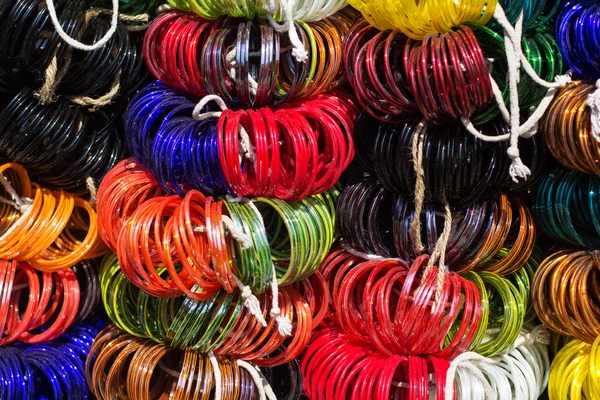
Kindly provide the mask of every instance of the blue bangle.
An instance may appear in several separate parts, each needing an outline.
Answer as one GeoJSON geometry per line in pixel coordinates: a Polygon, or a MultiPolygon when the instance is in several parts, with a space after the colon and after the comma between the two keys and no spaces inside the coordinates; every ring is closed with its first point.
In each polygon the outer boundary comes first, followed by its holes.
{"type": "Polygon", "coordinates": [[[576,1],[567,3],[564,7],[557,20],[556,25],[557,30],[556,35],[558,45],[565,61],[575,74],[587,79],[596,79],[600,78],[600,6],[594,2],[588,1],[576,1]]]}
{"type": "Polygon", "coordinates": [[[181,92],[169,88],[158,81],[147,86],[132,99],[125,114],[125,133],[128,146],[133,156],[143,165],[151,171],[160,185],[166,192],[183,196],[189,189],[197,189],[208,195],[219,195],[232,193],[225,179],[220,160],[217,127],[218,119],[212,118],[201,121],[193,120],[192,113],[196,102],[181,92]]]}

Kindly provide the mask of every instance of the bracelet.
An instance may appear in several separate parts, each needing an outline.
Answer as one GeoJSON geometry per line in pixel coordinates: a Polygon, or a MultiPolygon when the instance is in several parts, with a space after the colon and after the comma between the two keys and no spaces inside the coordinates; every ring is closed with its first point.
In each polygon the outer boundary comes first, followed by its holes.
{"type": "Polygon", "coordinates": [[[181,93],[168,89],[160,83],[154,83],[142,90],[130,104],[125,116],[127,143],[134,157],[151,172],[166,192],[184,195],[187,190],[194,188],[210,195],[233,194],[240,196],[274,196],[286,200],[297,200],[327,191],[337,182],[342,172],[350,163],[354,155],[352,139],[349,134],[352,130],[356,109],[352,100],[342,93],[315,96],[311,100],[289,103],[275,110],[265,107],[258,110],[225,110],[216,121],[212,118],[196,121],[191,116],[195,104],[181,93]],[[189,120],[184,117],[173,118],[179,112],[190,115],[189,120]],[[317,145],[321,140],[324,144],[321,150],[317,145]],[[177,160],[187,160],[183,164],[177,160]]]}
{"type": "Polygon", "coordinates": [[[554,359],[551,367],[548,382],[548,394],[550,399],[558,399],[562,396],[567,395],[575,399],[581,399],[589,396],[591,397],[600,394],[600,388],[597,383],[595,368],[598,364],[598,348],[599,340],[597,337],[591,345],[587,343],[576,340],[568,342],[558,353],[554,359]]]}
{"type": "Polygon", "coordinates": [[[533,213],[539,226],[544,233],[554,239],[592,248],[598,248],[600,241],[598,237],[600,230],[600,221],[595,199],[597,187],[600,182],[597,177],[560,169],[549,172],[542,178],[535,191],[535,202],[533,208],[533,213]]]}
{"type": "Polygon", "coordinates": [[[572,69],[575,74],[584,78],[596,80],[599,76],[597,70],[598,60],[598,47],[597,34],[595,30],[595,26],[600,9],[596,4],[578,1],[574,1],[564,6],[557,18],[556,25],[556,39],[562,55],[567,65],[572,69]]]}
{"type": "Polygon", "coordinates": [[[573,336],[582,342],[592,343],[599,334],[595,324],[597,318],[593,311],[596,306],[598,297],[598,288],[595,281],[598,260],[596,252],[591,252],[580,250],[564,249],[553,252],[544,259],[535,273],[532,284],[533,298],[533,303],[536,313],[541,321],[552,330],[566,336],[573,336]],[[589,293],[585,296],[580,296],[576,293],[589,293]]]}
{"type": "Polygon", "coordinates": [[[492,18],[497,1],[488,2],[483,0],[470,1],[463,0],[453,3],[435,0],[430,0],[422,4],[412,0],[390,0],[369,2],[369,3],[350,0],[350,4],[362,13],[365,19],[379,30],[399,29],[403,34],[411,38],[419,40],[430,34],[445,33],[462,24],[469,22],[484,24],[492,18]]]}
{"type": "Polygon", "coordinates": [[[352,398],[386,399],[396,397],[420,398],[432,396],[443,399],[445,395],[445,379],[449,364],[445,359],[429,356],[425,357],[392,355],[386,356],[373,352],[371,348],[360,345],[338,328],[331,325],[316,330],[311,343],[302,357],[301,368],[305,380],[303,388],[308,397],[313,398],[324,396],[329,399],[345,399],[349,390],[353,393],[352,398]]]}
{"type": "Polygon", "coordinates": [[[25,88],[13,97],[0,114],[0,156],[24,166],[39,181],[50,186],[77,191],[86,187],[86,179],[92,178],[96,180],[102,178],[115,163],[125,155],[125,147],[117,128],[120,123],[116,116],[99,111],[94,113],[85,112],[76,107],[72,107],[68,100],[60,99],[53,103],[43,105],[35,98],[32,88],[25,88]]]}
{"type": "Polygon", "coordinates": [[[600,146],[593,136],[590,117],[591,111],[586,102],[588,98],[596,89],[595,85],[581,81],[577,81],[570,84],[559,92],[550,105],[541,125],[541,129],[545,139],[548,150],[561,164],[570,169],[600,176],[600,170],[595,161],[600,153],[600,146]]]}
{"type": "Polygon", "coordinates": [[[2,220],[2,246],[0,246],[0,258],[26,261],[34,268],[45,271],[55,271],[70,267],[85,259],[96,257],[105,251],[98,235],[96,213],[87,201],[62,191],[50,191],[30,182],[26,171],[19,164],[9,163],[0,166],[0,176],[3,188],[0,195],[5,199],[4,205],[15,209],[18,213],[10,215],[14,218],[2,220]],[[11,197],[14,201],[6,200],[11,197]],[[21,190],[20,194],[15,190],[21,190]]]}

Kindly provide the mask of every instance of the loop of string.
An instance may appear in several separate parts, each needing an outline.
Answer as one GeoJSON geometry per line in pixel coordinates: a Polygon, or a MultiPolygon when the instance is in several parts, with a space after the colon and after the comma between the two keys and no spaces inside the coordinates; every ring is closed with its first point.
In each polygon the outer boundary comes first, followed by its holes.
{"type": "Polygon", "coordinates": [[[249,286],[243,284],[240,280],[236,275],[231,275],[238,288],[241,292],[241,296],[244,301],[244,305],[249,311],[259,322],[262,326],[266,326],[267,324],[262,313],[260,303],[256,296],[252,292],[249,286]]]}
{"type": "Polygon", "coordinates": [[[267,380],[258,366],[254,366],[257,372],[261,379],[263,388],[265,392],[265,394],[268,400],[277,400],[277,397],[274,392],[270,384],[267,380]]]}
{"type": "Polygon", "coordinates": [[[596,90],[588,96],[586,103],[591,109],[590,122],[591,120],[592,135],[596,141],[600,142],[600,79],[596,83],[596,90]]]}
{"type": "MultiPolygon", "coordinates": [[[[293,328],[290,319],[286,316],[282,316],[279,306],[279,292],[276,274],[275,266],[272,262],[271,266],[272,270],[272,279],[270,285],[272,293],[272,303],[269,315],[277,322],[278,331],[281,336],[291,336],[293,328]]],[[[259,301],[252,293],[249,287],[243,284],[237,276],[233,275],[234,281],[242,293],[242,297],[244,300],[244,304],[249,310],[252,315],[256,317],[263,326],[266,326],[266,322],[263,317],[259,301]]],[[[253,242],[251,237],[245,233],[242,227],[238,226],[227,216],[223,215],[222,220],[223,224],[234,239],[240,243],[243,249],[247,249],[253,246],[253,242]]],[[[264,226],[264,221],[261,214],[256,206],[251,202],[247,200],[247,204],[254,210],[262,225],[264,226]]],[[[193,231],[200,232],[206,232],[206,227],[202,226],[196,226],[193,231]]],[[[240,197],[232,198],[237,202],[243,202],[248,199],[240,197]]]]}
{"type": "Polygon", "coordinates": [[[298,3],[298,0],[279,0],[279,5],[277,0],[268,0],[265,9],[270,24],[277,32],[282,33],[287,31],[292,47],[292,54],[298,62],[306,62],[308,55],[304,45],[300,39],[294,23],[293,12],[298,3]],[[272,18],[279,10],[279,8],[282,8],[283,16],[282,24],[280,24],[272,18]]]}
{"type": "MultiPolygon", "coordinates": [[[[219,95],[207,95],[202,98],[194,108],[192,115],[195,120],[200,121],[210,118],[219,118],[223,111],[227,109],[225,102],[219,95]],[[214,101],[221,110],[222,111],[209,111],[201,112],[211,101],[214,101]]],[[[246,130],[240,125],[239,133],[240,139],[239,144],[240,150],[244,157],[253,162],[256,160],[256,156],[250,140],[250,138],[246,130]]]]}
{"type": "MultiPolygon", "coordinates": [[[[259,400],[277,400],[277,399],[269,383],[258,366],[255,366],[243,360],[236,360],[238,367],[246,370],[250,375],[254,382],[255,386],[258,390],[259,400]]],[[[212,351],[208,354],[215,377],[215,389],[217,385],[220,389],[222,379],[220,369],[218,365],[218,362],[212,351]]],[[[158,362],[158,367],[166,373],[176,378],[181,376],[181,372],[169,368],[162,360],[158,362]]],[[[217,390],[215,390],[215,398],[222,398],[217,394],[217,390]]],[[[199,377],[197,376],[192,379],[199,379],[199,377]]],[[[27,287],[26,283],[24,287],[27,287]]]]}
{"type": "Polygon", "coordinates": [[[222,377],[218,362],[212,350],[208,355],[209,360],[212,366],[215,379],[215,400],[222,400],[222,377]]]}
{"type": "MultiPolygon", "coordinates": [[[[226,61],[228,68],[228,74],[230,78],[234,81],[236,80],[236,68],[237,64],[236,57],[236,48],[234,45],[231,50],[227,53],[226,57],[226,61]]],[[[258,88],[258,84],[256,80],[252,77],[250,73],[248,73],[249,93],[255,98],[258,88]]],[[[261,55],[258,51],[257,53],[250,53],[250,55],[261,55]]]]}
{"type": "MultiPolygon", "coordinates": [[[[59,75],[57,54],[61,44],[59,43],[53,56],[48,66],[44,72],[44,82],[41,88],[34,93],[34,94],[39,100],[41,104],[52,103],[55,99],[55,90],[58,84],[64,75],[66,68],[61,70],[59,75]]],[[[67,64],[70,57],[67,57],[67,64]]]]}
{"type": "Polygon", "coordinates": [[[445,214],[444,227],[442,233],[437,241],[434,249],[430,256],[427,266],[423,274],[423,278],[433,269],[436,262],[438,266],[438,271],[436,284],[435,301],[432,311],[432,313],[441,296],[444,282],[444,276],[446,272],[445,261],[445,254],[451,231],[452,225],[452,214],[450,206],[446,203],[444,206],[445,214]]]}
{"type": "MultiPolygon", "coordinates": [[[[276,271],[274,263],[271,263],[272,273],[272,278],[270,286],[272,294],[272,298],[271,309],[269,315],[274,318],[277,324],[279,334],[284,337],[291,336],[293,328],[290,319],[286,316],[282,316],[279,306],[279,290],[277,280],[276,271]]],[[[265,226],[262,215],[256,206],[253,202],[248,202],[248,205],[252,208],[262,225],[265,226]]]]}
{"type": "Polygon", "coordinates": [[[245,369],[251,376],[258,391],[258,396],[259,400],[266,400],[265,388],[264,387],[261,376],[260,376],[258,371],[254,367],[254,366],[247,362],[242,360],[236,360],[237,364],[239,368],[245,369]]]}
{"type": "Polygon", "coordinates": [[[28,207],[27,201],[28,199],[31,203],[31,199],[25,198],[21,198],[5,176],[0,173],[0,183],[5,190],[11,197],[11,199],[8,199],[0,195],[0,202],[9,205],[22,212],[28,207]]]}
{"type": "MultiPolygon", "coordinates": [[[[415,170],[416,179],[415,188],[415,209],[414,216],[409,229],[409,235],[414,245],[419,252],[423,252],[425,249],[421,237],[421,215],[425,198],[424,168],[423,165],[424,130],[426,129],[426,122],[422,121],[413,134],[412,149],[413,166],[415,170]]],[[[452,215],[450,206],[446,203],[444,208],[445,210],[445,220],[443,230],[430,256],[427,266],[422,275],[423,279],[432,271],[436,262],[438,262],[438,271],[435,296],[435,301],[432,306],[432,313],[439,300],[443,289],[445,271],[445,254],[450,235],[452,224],[452,215]]]]}
{"type": "Polygon", "coordinates": [[[342,241],[339,242],[341,246],[346,252],[363,259],[367,261],[377,261],[392,260],[401,261],[401,259],[399,258],[388,258],[373,254],[364,253],[354,249],[351,247],[347,245],[342,241]]]}
{"type": "Polygon", "coordinates": [[[72,47],[84,51],[92,51],[101,47],[109,41],[116,31],[119,15],[118,11],[119,9],[119,0],[112,0],[112,14],[110,27],[104,36],[95,43],[91,45],[85,44],[74,39],[67,34],[63,29],[57,16],[55,7],[54,0],[47,0],[46,3],[52,23],[56,31],[63,40],[72,47]]]}
{"type": "MultiPolygon", "coordinates": [[[[494,17],[504,30],[505,45],[508,67],[510,113],[507,109],[498,85],[490,75],[494,96],[503,118],[510,126],[510,134],[495,136],[484,135],[475,128],[469,118],[462,116],[461,121],[467,130],[480,140],[491,142],[510,141],[507,153],[512,160],[509,170],[509,174],[513,181],[517,182],[521,179],[527,179],[531,174],[531,170],[521,161],[518,141],[520,137],[528,138],[536,133],[539,122],[557,90],[567,85],[572,80],[569,75],[555,77],[555,82],[546,82],[539,77],[522,52],[521,41],[523,26],[523,11],[521,11],[514,27],[510,23],[502,7],[498,3],[494,12],[494,17]],[[536,83],[548,89],[547,93],[534,112],[524,124],[520,126],[520,112],[518,90],[518,85],[521,67],[532,79],[536,83]]],[[[598,128],[600,138],[600,122],[598,128]]],[[[598,103],[600,107],[600,98],[598,103]]]]}

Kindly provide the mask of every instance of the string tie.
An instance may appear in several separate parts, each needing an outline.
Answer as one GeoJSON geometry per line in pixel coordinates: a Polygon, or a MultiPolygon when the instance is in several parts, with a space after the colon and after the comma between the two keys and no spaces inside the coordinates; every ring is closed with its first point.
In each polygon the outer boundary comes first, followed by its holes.
{"type": "MultiPolygon", "coordinates": [[[[219,118],[224,110],[228,108],[223,99],[217,95],[208,95],[203,97],[193,109],[192,115],[195,120],[200,121],[210,118],[219,118]],[[208,111],[202,112],[202,110],[211,102],[215,102],[222,111],[208,111]]],[[[256,161],[256,156],[247,131],[240,125],[239,135],[240,135],[239,147],[241,152],[246,158],[252,162],[256,161]]]]}
{"type": "Polygon", "coordinates": [[[596,141],[600,142],[600,79],[596,83],[596,90],[588,96],[586,103],[591,109],[591,114],[590,118],[591,122],[592,134],[596,141]]]}
{"type": "Polygon", "coordinates": [[[287,32],[292,46],[292,54],[298,62],[306,62],[308,58],[308,53],[299,37],[298,33],[296,29],[293,17],[293,11],[296,7],[298,3],[297,0],[279,0],[279,5],[277,4],[277,0],[268,0],[265,10],[267,13],[267,17],[272,27],[278,32],[287,32]],[[279,8],[280,6],[283,10],[283,20],[282,24],[277,23],[273,18],[273,15],[277,13],[279,8]]]}

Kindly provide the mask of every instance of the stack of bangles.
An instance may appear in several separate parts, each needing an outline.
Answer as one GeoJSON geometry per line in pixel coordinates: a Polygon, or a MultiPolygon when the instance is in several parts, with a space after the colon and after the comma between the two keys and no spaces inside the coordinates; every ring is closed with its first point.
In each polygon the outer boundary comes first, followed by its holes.
{"type": "Polygon", "coordinates": [[[504,277],[489,271],[469,272],[461,276],[453,272],[447,273],[441,293],[436,301],[436,269],[428,271],[425,277],[419,277],[419,272],[426,269],[427,256],[421,256],[410,266],[402,261],[392,259],[366,262],[342,249],[331,251],[322,268],[322,273],[328,285],[332,300],[329,317],[349,335],[360,342],[369,343],[382,354],[428,354],[444,358],[452,358],[469,349],[485,356],[491,356],[501,353],[515,341],[524,324],[535,316],[531,300],[531,282],[539,261],[533,257],[517,272],[504,277]],[[422,336],[426,326],[429,334],[422,336]]]}
{"type": "Polygon", "coordinates": [[[61,190],[53,191],[31,182],[25,169],[16,163],[0,165],[0,199],[1,203],[0,234],[0,259],[25,261],[37,270],[52,272],[71,267],[84,260],[100,256],[106,251],[98,233],[98,224],[96,212],[89,202],[81,197],[61,190]]]}
{"type": "Polygon", "coordinates": [[[556,22],[556,34],[558,46],[565,61],[577,79],[559,92],[552,102],[545,116],[541,127],[548,149],[557,160],[567,168],[590,174],[600,175],[600,169],[597,161],[600,150],[600,130],[598,126],[598,100],[600,93],[596,82],[600,77],[599,61],[600,43],[597,39],[596,25],[600,14],[600,7],[595,2],[571,1],[565,4],[556,22]]]}
{"type": "MultiPolygon", "coordinates": [[[[533,216],[523,201],[517,196],[496,190],[481,197],[467,209],[453,211],[451,228],[445,258],[451,269],[461,273],[471,270],[484,270],[504,275],[508,275],[519,270],[530,257],[534,248],[536,232],[533,216]]],[[[420,217],[422,221],[424,249],[420,251],[410,237],[410,226],[415,216],[414,206],[406,196],[389,192],[380,185],[366,181],[347,185],[340,195],[336,208],[336,227],[345,245],[362,252],[387,257],[397,257],[410,263],[422,253],[431,254],[440,236],[444,224],[443,217],[432,204],[426,204],[420,217]]]]}
{"type": "Polygon", "coordinates": [[[92,314],[100,299],[100,285],[97,275],[97,269],[94,263],[86,261],[75,266],[54,272],[41,272],[34,269],[28,263],[14,261],[0,261],[0,345],[6,345],[18,341],[28,343],[39,343],[54,339],[64,333],[74,321],[83,321],[92,314]]]}
{"type": "MultiPolygon", "coordinates": [[[[456,208],[464,208],[470,205],[492,187],[497,187],[512,191],[523,189],[535,183],[545,166],[545,152],[539,136],[528,139],[520,139],[520,150],[522,158],[531,167],[532,175],[527,181],[513,182],[507,174],[509,162],[504,145],[486,142],[473,137],[459,124],[450,124],[439,127],[428,125],[424,127],[419,121],[413,119],[406,122],[392,124],[379,121],[362,111],[356,120],[354,134],[357,150],[357,159],[361,165],[390,191],[408,194],[414,190],[416,177],[412,148],[416,136],[422,136],[425,198],[439,204],[447,203],[456,208]]],[[[499,136],[509,131],[509,126],[502,121],[495,120],[485,125],[484,132],[489,135],[499,136]]]]}
{"type": "Polygon", "coordinates": [[[187,190],[197,189],[207,194],[224,195],[277,197],[286,200],[296,200],[327,191],[336,183],[344,169],[350,164],[355,152],[351,135],[357,110],[350,97],[343,93],[320,95],[304,101],[288,103],[276,109],[265,107],[258,110],[224,110],[219,117],[203,119],[193,118],[196,101],[158,82],[145,87],[131,102],[126,113],[126,139],[133,156],[154,174],[164,191],[184,196],[187,190]]]}
{"type": "MultiPolygon", "coordinates": [[[[349,82],[355,91],[358,101],[369,114],[384,121],[403,121],[408,116],[421,114],[426,120],[438,123],[447,123],[464,117],[470,118],[479,126],[500,115],[500,110],[493,100],[494,94],[492,84],[496,84],[504,102],[509,101],[509,89],[505,79],[507,67],[504,39],[492,29],[478,25],[463,25],[440,35],[428,35],[423,38],[415,38],[409,33],[397,31],[380,31],[369,23],[369,15],[363,14],[367,20],[359,19],[355,21],[344,43],[344,62],[349,82]]],[[[550,80],[562,72],[562,61],[559,50],[548,25],[542,25],[525,34],[521,42],[526,58],[537,75],[543,79],[550,80]]],[[[538,104],[546,94],[546,90],[535,83],[528,75],[523,73],[518,88],[520,107],[525,110],[538,104]]],[[[431,9],[438,11],[439,3],[431,9]]]]}
{"type": "Polygon", "coordinates": [[[85,367],[88,384],[93,395],[100,400],[105,400],[117,398],[143,400],[162,398],[192,398],[209,400],[215,398],[217,391],[223,399],[244,399],[265,398],[266,391],[268,398],[295,400],[301,397],[302,378],[299,366],[296,360],[282,367],[270,367],[262,369],[251,363],[225,356],[207,355],[192,349],[180,350],[145,339],[136,338],[110,325],[99,333],[89,353],[85,367]]]}
{"type": "Polygon", "coordinates": [[[103,262],[100,273],[103,300],[107,313],[116,326],[138,337],[149,338],[159,343],[166,343],[175,348],[192,348],[204,353],[213,352],[219,356],[232,356],[262,366],[274,366],[287,363],[300,354],[308,343],[312,329],[322,321],[329,305],[329,293],[323,277],[318,273],[298,283],[279,289],[279,304],[282,314],[289,318],[293,326],[293,338],[288,340],[278,332],[274,318],[269,318],[266,295],[260,295],[261,315],[268,322],[264,326],[242,305],[243,299],[239,292],[230,294],[221,289],[207,300],[195,300],[189,297],[161,298],[151,296],[133,286],[124,276],[114,255],[107,255],[103,262]]]}
{"type": "MultiPolygon", "coordinates": [[[[456,398],[466,398],[483,399],[486,393],[492,398],[507,399],[537,399],[544,392],[548,379],[549,361],[545,345],[524,342],[504,355],[491,358],[476,358],[453,366],[448,360],[432,356],[406,355],[384,355],[356,341],[332,323],[324,325],[313,334],[314,339],[304,354],[301,367],[305,379],[304,390],[310,399],[325,400],[365,399],[384,400],[392,398],[423,399],[452,399],[454,395],[453,385],[456,391],[456,398]]],[[[527,336],[527,332],[522,330],[522,335],[527,336]]]]}
{"type": "Polygon", "coordinates": [[[32,399],[36,398],[76,400],[88,399],[89,391],[85,381],[85,367],[87,358],[99,329],[100,323],[93,324],[81,324],[71,327],[61,336],[52,341],[42,344],[24,344],[16,346],[0,347],[0,397],[4,399],[32,399]]]}
{"type": "Polygon", "coordinates": [[[185,295],[198,300],[205,300],[211,297],[221,288],[230,293],[247,285],[255,293],[261,293],[274,284],[285,286],[308,277],[315,272],[328,252],[334,240],[335,213],[334,208],[339,191],[334,188],[322,194],[308,197],[296,202],[288,202],[278,199],[256,198],[247,201],[205,196],[195,190],[188,191],[183,199],[177,195],[149,197],[160,192],[157,183],[145,169],[132,160],[124,160],[102,181],[98,194],[100,234],[111,249],[117,253],[122,271],[132,283],[151,295],[158,297],[175,297],[185,295]],[[152,232],[143,227],[154,226],[152,232]]]}
{"type": "Polygon", "coordinates": [[[152,22],[144,38],[144,55],[148,68],[156,78],[168,86],[199,96],[209,94],[218,95],[228,104],[246,107],[259,107],[269,104],[276,104],[291,100],[305,99],[318,94],[332,91],[345,82],[341,58],[342,40],[347,34],[356,13],[350,9],[346,9],[317,22],[305,23],[298,20],[297,29],[308,53],[308,60],[300,63],[285,49],[289,47],[285,37],[267,25],[259,25],[251,21],[236,24],[228,20],[208,21],[194,15],[178,11],[164,12],[152,22]]]}
{"type": "Polygon", "coordinates": [[[565,344],[555,357],[550,370],[548,392],[550,399],[561,399],[565,398],[578,399],[597,398],[600,394],[600,382],[598,378],[598,368],[600,368],[600,355],[599,351],[600,339],[600,335],[592,341],[587,342],[574,339],[565,344]]]}
{"type": "Polygon", "coordinates": [[[550,172],[542,178],[536,189],[533,211],[539,226],[545,234],[556,240],[594,249],[600,249],[600,207],[598,201],[598,197],[600,193],[600,177],[583,174],[579,172],[557,169],[550,172]]]}
{"type": "MultiPolygon", "coordinates": [[[[226,3],[216,0],[203,1],[193,0],[169,0],[169,3],[179,9],[186,11],[190,11],[204,18],[212,20],[225,16],[244,18],[251,20],[256,16],[264,16],[271,13],[270,18],[279,21],[287,17],[284,10],[279,9],[282,4],[275,2],[266,2],[263,0],[243,0],[233,3],[226,3]],[[274,4],[275,9],[271,10],[270,9],[274,4]]],[[[291,15],[289,19],[293,21],[300,20],[308,22],[322,20],[346,6],[346,0],[307,0],[299,3],[285,3],[290,9],[291,15]]]]}

